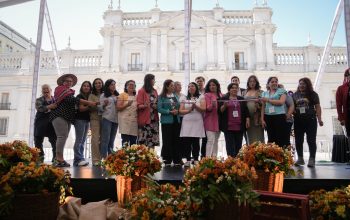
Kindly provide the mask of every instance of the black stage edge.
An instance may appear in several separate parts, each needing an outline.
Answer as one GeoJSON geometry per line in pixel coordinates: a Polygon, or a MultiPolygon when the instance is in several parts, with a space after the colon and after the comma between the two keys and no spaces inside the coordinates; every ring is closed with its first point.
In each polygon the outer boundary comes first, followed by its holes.
{"type": "MultiPolygon", "coordinates": [[[[327,162],[323,163],[317,163],[315,168],[310,168],[306,166],[295,167],[296,172],[304,174],[291,177],[285,177],[283,192],[301,194],[306,194],[314,190],[321,189],[332,190],[337,187],[346,186],[350,184],[350,166],[342,163],[335,163],[327,162]]],[[[103,200],[108,198],[116,200],[116,186],[114,178],[105,175],[104,170],[100,167],[89,165],[85,167],[72,167],[64,169],[69,170],[71,174],[71,180],[74,196],[82,199],[84,203],[103,200]]],[[[162,170],[154,175],[154,179],[161,184],[168,183],[176,185],[181,185],[183,176],[186,168],[182,167],[167,167],[162,167],[162,170]]]]}

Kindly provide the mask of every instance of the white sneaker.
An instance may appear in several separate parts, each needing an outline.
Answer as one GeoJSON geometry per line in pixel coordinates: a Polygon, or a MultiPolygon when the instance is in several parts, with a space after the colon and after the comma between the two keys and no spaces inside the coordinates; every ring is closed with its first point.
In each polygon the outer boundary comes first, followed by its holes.
{"type": "Polygon", "coordinates": [[[185,167],[190,167],[191,161],[186,161],[184,164],[185,167]]]}
{"type": "Polygon", "coordinates": [[[79,166],[86,166],[90,163],[87,161],[83,160],[81,161],[76,165],[79,166]]]}

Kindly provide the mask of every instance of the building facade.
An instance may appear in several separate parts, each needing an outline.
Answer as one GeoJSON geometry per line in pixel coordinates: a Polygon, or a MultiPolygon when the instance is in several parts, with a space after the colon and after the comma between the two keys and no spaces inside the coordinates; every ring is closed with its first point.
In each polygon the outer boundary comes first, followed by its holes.
{"type": "MultiPolygon", "coordinates": [[[[191,66],[191,80],[200,75],[207,79],[216,78],[222,84],[223,92],[233,75],[237,75],[241,80],[241,87],[245,87],[247,78],[254,73],[259,78],[261,85],[265,85],[268,76],[277,76],[280,82],[289,90],[296,90],[299,78],[307,77],[314,81],[324,48],[310,44],[303,47],[280,47],[273,42],[273,36],[277,27],[272,21],[273,10],[265,5],[254,7],[250,10],[228,10],[218,7],[205,11],[193,11],[191,21],[191,66]]],[[[102,49],[90,50],[74,50],[69,47],[58,52],[60,65],[62,72],[69,72],[77,74],[79,81],[75,89],[78,90],[81,82],[99,77],[105,80],[111,78],[117,80],[117,88],[121,90],[126,80],[132,79],[136,80],[138,89],[142,85],[144,75],[152,72],[156,77],[156,86],[159,91],[164,80],[168,78],[182,82],[184,78],[184,11],[163,11],[155,7],[151,11],[130,13],[119,10],[108,9],[103,15],[104,25],[100,30],[104,43],[102,49]]],[[[16,139],[28,140],[33,66],[34,62],[34,51],[29,49],[23,50],[2,50],[0,54],[0,94],[8,94],[5,101],[1,100],[1,104],[11,103],[9,108],[0,108],[0,142],[16,139]]],[[[339,124],[336,119],[335,100],[335,92],[337,88],[343,81],[343,73],[347,66],[346,47],[332,47],[319,91],[325,126],[318,130],[318,142],[330,143],[334,133],[340,132],[339,124]]],[[[57,76],[54,60],[53,53],[49,51],[43,51],[40,66],[39,85],[47,83],[54,87],[57,76]]],[[[41,86],[37,87],[39,95],[41,86]]]]}

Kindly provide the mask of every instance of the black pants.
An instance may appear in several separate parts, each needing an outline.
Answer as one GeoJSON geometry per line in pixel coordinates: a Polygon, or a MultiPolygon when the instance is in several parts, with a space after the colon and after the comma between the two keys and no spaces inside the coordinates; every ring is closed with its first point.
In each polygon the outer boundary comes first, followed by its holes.
{"type": "MultiPolygon", "coordinates": [[[[36,147],[41,150],[40,151],[39,155],[42,157],[44,157],[44,153],[43,146],[44,136],[34,136],[34,141],[35,147],[36,147]]],[[[56,135],[50,135],[48,138],[50,143],[52,147],[53,158],[54,157],[56,156],[56,135]]]]}
{"type": "Polygon", "coordinates": [[[303,152],[304,134],[306,133],[307,142],[309,147],[310,154],[310,158],[315,158],[317,146],[316,144],[317,126],[317,121],[316,117],[308,117],[310,118],[304,117],[302,118],[296,117],[294,121],[294,128],[296,147],[298,157],[303,157],[303,152]]]}
{"type": "Polygon", "coordinates": [[[164,161],[164,163],[169,164],[172,162],[176,164],[182,163],[181,162],[181,158],[182,150],[180,145],[179,147],[179,140],[180,130],[181,128],[179,123],[176,122],[172,124],[161,124],[163,145],[161,151],[161,155],[164,161]]]}
{"type": "Polygon", "coordinates": [[[350,110],[348,110],[347,113],[347,119],[345,123],[346,133],[348,134],[346,134],[349,139],[350,135],[350,110]]]}
{"type": "Polygon", "coordinates": [[[200,138],[196,137],[182,137],[183,143],[182,147],[183,146],[184,147],[183,152],[184,152],[184,156],[189,162],[191,159],[191,154],[192,152],[192,156],[195,161],[198,161],[199,159],[200,144],[199,143],[200,138]]]}
{"type": "Polygon", "coordinates": [[[122,144],[123,146],[125,142],[126,143],[130,146],[136,144],[137,142],[137,136],[129,135],[125,134],[121,134],[122,144]]]}
{"type": "Polygon", "coordinates": [[[201,148],[200,153],[201,151],[201,158],[204,158],[206,155],[206,151],[207,137],[203,138],[202,139],[201,148]]]}
{"type": "Polygon", "coordinates": [[[288,143],[290,143],[290,138],[289,133],[287,136],[288,130],[285,114],[273,115],[266,115],[265,113],[264,117],[265,117],[266,126],[268,137],[268,142],[270,143],[274,142],[275,143],[279,146],[281,147],[288,146],[288,143]]]}
{"type": "Polygon", "coordinates": [[[290,136],[293,124],[293,122],[287,122],[286,125],[287,125],[286,129],[287,127],[286,134],[287,146],[290,146],[291,144],[290,140],[290,136]]]}
{"type": "Polygon", "coordinates": [[[235,157],[238,153],[242,145],[243,136],[243,132],[241,131],[225,131],[224,134],[226,145],[226,151],[228,156],[235,157]]]}

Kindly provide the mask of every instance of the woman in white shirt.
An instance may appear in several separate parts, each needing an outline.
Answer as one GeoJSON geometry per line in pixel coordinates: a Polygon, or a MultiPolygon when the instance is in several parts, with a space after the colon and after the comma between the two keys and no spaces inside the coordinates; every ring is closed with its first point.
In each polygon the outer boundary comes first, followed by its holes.
{"type": "Polygon", "coordinates": [[[180,135],[183,139],[183,144],[184,150],[183,148],[184,155],[188,161],[184,164],[189,167],[191,159],[191,151],[194,161],[198,161],[199,157],[199,152],[200,148],[199,144],[200,138],[205,137],[205,133],[202,114],[205,110],[205,103],[204,99],[200,100],[199,98],[200,94],[199,93],[199,89],[197,83],[191,82],[188,87],[188,93],[187,97],[180,100],[180,111],[179,109],[180,114],[184,115],[183,117],[180,135]]]}
{"type": "Polygon", "coordinates": [[[106,158],[108,154],[112,153],[115,139],[118,127],[118,120],[116,108],[116,101],[119,94],[116,90],[116,82],[112,79],[108,79],[105,83],[104,93],[100,97],[100,104],[102,108],[102,118],[101,141],[101,157],[106,158]]]}

